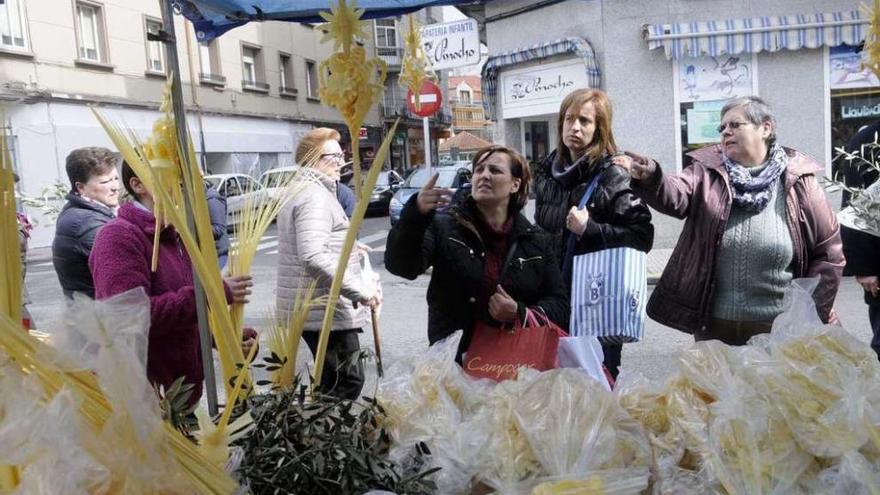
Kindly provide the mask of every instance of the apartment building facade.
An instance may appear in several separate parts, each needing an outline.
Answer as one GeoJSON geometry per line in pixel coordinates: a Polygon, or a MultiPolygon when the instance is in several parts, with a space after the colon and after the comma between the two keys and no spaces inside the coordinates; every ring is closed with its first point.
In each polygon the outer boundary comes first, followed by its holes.
{"type": "MultiPolygon", "coordinates": [[[[391,149],[391,167],[401,171],[424,164],[425,148],[422,118],[412,113],[406,106],[406,97],[408,89],[399,82],[404,50],[403,34],[407,24],[406,16],[373,20],[374,37],[377,56],[385,61],[388,66],[388,74],[380,110],[386,132],[390,132],[391,126],[400,118],[391,149]]],[[[429,119],[430,133],[429,147],[433,163],[438,163],[438,140],[449,136],[452,115],[449,109],[448,96],[445,91],[447,77],[445,73],[438,73],[438,85],[444,93],[442,109],[429,119]]],[[[442,7],[429,7],[412,14],[420,25],[428,25],[443,22],[442,7]]]]}
{"type": "Polygon", "coordinates": [[[487,141],[492,141],[492,122],[486,119],[483,107],[481,80],[479,75],[462,75],[460,76],[449,76],[447,86],[453,120],[452,125],[454,134],[465,131],[487,141]]]}
{"type": "MultiPolygon", "coordinates": [[[[23,192],[36,196],[48,185],[67,182],[64,160],[70,150],[85,146],[112,146],[89,108],[94,107],[145,137],[157,117],[166,79],[167,60],[163,44],[146,37],[162,28],[159,0],[5,0],[0,6],[0,104],[5,115],[4,128],[10,137],[23,192]]],[[[301,135],[317,125],[340,129],[344,147],[350,150],[352,144],[338,111],[319,103],[319,63],[330,55],[333,45],[319,43],[322,34],[317,26],[277,22],[255,23],[240,27],[209,43],[198,43],[188,22],[175,15],[178,54],[190,132],[205,169],[210,173],[241,172],[257,176],[266,169],[293,164],[292,153],[301,135]]],[[[376,151],[381,140],[383,123],[377,106],[368,115],[364,127],[355,139],[365,157],[376,151]]],[[[36,230],[33,246],[50,244],[54,225],[43,221],[36,230]]],[[[39,211],[28,211],[39,220],[39,211]]],[[[372,40],[364,40],[372,52],[372,40]]]]}

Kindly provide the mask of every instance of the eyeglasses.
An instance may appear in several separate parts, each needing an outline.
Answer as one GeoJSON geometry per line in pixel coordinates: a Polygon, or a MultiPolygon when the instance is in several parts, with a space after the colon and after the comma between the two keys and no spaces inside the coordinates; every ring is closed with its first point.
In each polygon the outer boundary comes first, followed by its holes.
{"type": "Polygon", "coordinates": [[[750,124],[750,122],[732,121],[727,123],[723,123],[717,127],[717,132],[720,134],[724,132],[728,128],[733,131],[737,130],[739,127],[750,124]]]}
{"type": "Polygon", "coordinates": [[[343,161],[345,157],[344,153],[340,152],[338,153],[327,153],[320,155],[322,159],[323,158],[330,158],[334,159],[338,161],[343,161]]]}

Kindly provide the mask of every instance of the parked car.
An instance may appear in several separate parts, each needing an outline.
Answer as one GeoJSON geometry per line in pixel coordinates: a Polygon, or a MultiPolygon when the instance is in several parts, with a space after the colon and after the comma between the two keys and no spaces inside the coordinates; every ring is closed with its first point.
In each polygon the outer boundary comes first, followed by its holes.
{"type": "Polygon", "coordinates": [[[397,172],[392,171],[384,171],[380,172],[367,209],[368,213],[376,213],[387,214],[388,212],[390,201],[395,192],[399,189],[403,180],[397,172]]]}
{"type": "Polygon", "coordinates": [[[466,165],[440,166],[432,169],[430,176],[427,169],[423,168],[411,174],[392,197],[389,204],[389,213],[391,225],[396,224],[400,217],[400,213],[407,201],[423,187],[434,173],[440,173],[435,186],[452,189],[454,191],[470,182],[471,175],[470,162],[466,165]]]}
{"type": "Polygon", "coordinates": [[[234,174],[218,174],[205,176],[204,179],[208,182],[226,199],[227,205],[227,226],[230,228],[239,222],[242,209],[247,203],[252,201],[258,204],[264,200],[265,196],[265,192],[260,184],[253,178],[245,174],[232,173],[234,174]]]}
{"type": "Polygon", "coordinates": [[[260,177],[259,181],[265,192],[267,197],[274,198],[282,192],[285,187],[301,167],[294,165],[292,166],[280,167],[271,169],[264,172],[260,177]]]}

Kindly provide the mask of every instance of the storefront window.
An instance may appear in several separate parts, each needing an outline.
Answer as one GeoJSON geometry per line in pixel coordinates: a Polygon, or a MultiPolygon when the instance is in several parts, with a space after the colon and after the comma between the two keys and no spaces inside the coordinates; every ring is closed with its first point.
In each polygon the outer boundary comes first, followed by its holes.
{"type": "MultiPolygon", "coordinates": [[[[861,68],[861,53],[857,53],[854,47],[844,45],[829,49],[829,83],[830,91],[832,156],[838,156],[837,149],[843,147],[849,139],[857,133],[862,127],[870,124],[880,118],[880,80],[870,70],[861,68]]],[[[831,173],[836,177],[839,169],[839,160],[834,160],[831,173]]]]}
{"type": "Polygon", "coordinates": [[[681,161],[685,165],[684,154],[707,145],[720,142],[720,137],[717,131],[720,120],[720,110],[727,101],[737,97],[755,94],[756,78],[754,74],[755,58],[749,54],[712,57],[688,58],[679,60],[676,67],[677,78],[676,91],[678,102],[681,133],[681,161]]]}

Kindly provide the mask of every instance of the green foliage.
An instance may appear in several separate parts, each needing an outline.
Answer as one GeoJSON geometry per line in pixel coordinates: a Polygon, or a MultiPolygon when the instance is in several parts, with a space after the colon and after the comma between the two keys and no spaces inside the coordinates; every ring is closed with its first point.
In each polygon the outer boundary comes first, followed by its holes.
{"type": "Polygon", "coordinates": [[[199,403],[188,406],[187,404],[191,397],[193,392],[194,386],[184,382],[185,377],[178,377],[167,390],[160,386],[156,390],[159,401],[160,410],[163,420],[167,422],[187,437],[192,438],[192,433],[198,428],[192,415],[199,403]]]}
{"type": "MultiPolygon", "coordinates": [[[[306,398],[305,387],[298,384],[292,390],[254,396],[247,400],[256,428],[237,443],[246,451],[239,473],[255,495],[269,494],[359,494],[371,490],[384,490],[415,495],[433,493],[437,487],[429,477],[440,468],[422,470],[423,458],[406,464],[412,468],[403,469],[387,458],[390,437],[381,426],[385,416],[384,411],[374,399],[364,397],[362,401],[343,400],[318,394],[306,398]]],[[[417,456],[427,455],[420,451],[417,456]]]]}

